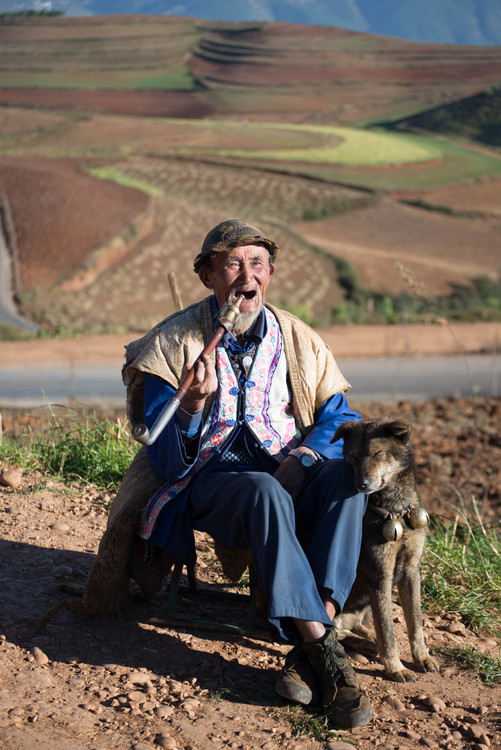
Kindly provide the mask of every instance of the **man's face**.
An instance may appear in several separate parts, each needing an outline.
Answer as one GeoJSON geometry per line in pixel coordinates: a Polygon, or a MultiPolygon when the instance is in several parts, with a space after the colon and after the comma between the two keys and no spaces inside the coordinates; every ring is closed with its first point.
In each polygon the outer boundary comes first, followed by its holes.
{"type": "Polygon", "coordinates": [[[199,271],[199,276],[203,284],[209,289],[213,289],[219,308],[227,303],[230,295],[243,294],[244,298],[240,307],[241,315],[254,315],[259,311],[264,301],[266,290],[276,267],[271,263],[267,249],[261,246],[247,245],[216,254],[209,265],[202,266],[199,271]]]}

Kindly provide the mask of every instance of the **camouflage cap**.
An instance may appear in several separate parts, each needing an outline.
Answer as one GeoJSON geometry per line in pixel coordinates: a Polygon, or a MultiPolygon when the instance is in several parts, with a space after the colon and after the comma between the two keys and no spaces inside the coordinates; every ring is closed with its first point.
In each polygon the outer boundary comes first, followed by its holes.
{"type": "Polygon", "coordinates": [[[266,237],[263,232],[241,220],[235,220],[231,219],[222,222],[209,231],[203,242],[201,250],[195,259],[194,264],[194,271],[198,272],[201,267],[210,260],[214,253],[224,252],[237,247],[241,247],[247,245],[259,245],[264,247],[268,250],[271,261],[274,261],[280,251],[275,242],[266,237]]]}

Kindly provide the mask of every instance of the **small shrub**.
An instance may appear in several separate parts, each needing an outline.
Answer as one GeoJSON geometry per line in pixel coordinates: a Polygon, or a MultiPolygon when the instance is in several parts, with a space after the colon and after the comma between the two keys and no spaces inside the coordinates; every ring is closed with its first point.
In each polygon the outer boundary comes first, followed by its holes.
{"type": "Polygon", "coordinates": [[[0,341],[23,341],[32,339],[36,337],[36,333],[34,333],[25,328],[11,324],[0,324],[0,341]]]}

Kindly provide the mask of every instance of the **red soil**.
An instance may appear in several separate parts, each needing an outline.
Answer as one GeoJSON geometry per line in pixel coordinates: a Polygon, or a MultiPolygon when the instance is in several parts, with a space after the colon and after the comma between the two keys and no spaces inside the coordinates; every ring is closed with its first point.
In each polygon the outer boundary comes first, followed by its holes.
{"type": "Polygon", "coordinates": [[[0,157],[0,179],[6,190],[16,230],[18,260],[23,290],[30,290],[38,286],[50,286],[75,272],[85,261],[90,254],[106,243],[147,208],[149,199],[143,192],[123,187],[111,182],[99,180],[80,173],[72,162],[46,160],[0,157]]]}
{"type": "Polygon", "coordinates": [[[163,91],[125,91],[50,89],[0,89],[0,105],[38,107],[53,109],[73,109],[85,111],[100,111],[114,114],[164,117],[197,118],[210,116],[213,111],[211,106],[189,92],[163,91]]]}
{"type": "Polygon", "coordinates": [[[481,213],[489,213],[501,216],[501,180],[488,179],[471,184],[456,185],[443,188],[426,193],[425,198],[426,202],[437,205],[448,206],[459,211],[477,211],[481,213]]]}
{"type": "Polygon", "coordinates": [[[313,222],[302,222],[296,227],[310,240],[334,255],[346,259],[356,267],[361,284],[367,288],[397,293],[404,290],[430,295],[450,293],[454,284],[468,284],[476,276],[485,274],[498,278],[501,254],[501,238],[496,223],[479,220],[467,220],[400,204],[389,198],[384,198],[369,207],[313,222]],[[398,270],[397,263],[407,267],[410,277],[398,270]]]}
{"type": "Polygon", "coordinates": [[[0,104],[50,107],[156,116],[199,117],[229,114],[248,117],[255,114],[273,119],[279,113],[294,121],[358,122],[363,118],[387,117],[389,112],[439,104],[483,91],[501,79],[501,56],[499,48],[423,44],[331,28],[279,23],[235,24],[160,17],[154,22],[147,16],[101,17],[97,19],[52,19],[48,25],[43,19],[6,24],[1,34],[11,45],[2,62],[3,72],[16,71],[28,75],[38,72],[34,60],[42,59],[49,75],[53,72],[63,73],[68,77],[89,70],[98,82],[100,70],[118,70],[126,82],[129,73],[138,74],[156,67],[167,72],[183,70],[187,64],[205,91],[110,91],[38,89],[6,89],[0,92],[0,104]],[[81,44],[85,36],[100,51],[92,57],[81,44]],[[68,52],[69,40],[80,46],[77,55],[68,52]],[[109,38],[110,43],[102,55],[102,42],[109,38]]]}

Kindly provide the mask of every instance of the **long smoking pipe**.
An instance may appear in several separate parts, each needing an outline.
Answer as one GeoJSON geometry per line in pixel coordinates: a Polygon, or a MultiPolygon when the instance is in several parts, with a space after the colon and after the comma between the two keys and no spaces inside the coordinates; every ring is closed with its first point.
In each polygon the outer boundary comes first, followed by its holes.
{"type": "Polygon", "coordinates": [[[157,439],[179,407],[181,402],[192,383],[194,376],[194,366],[203,356],[211,353],[215,348],[225,333],[231,332],[236,319],[239,314],[239,308],[245,296],[239,295],[233,303],[229,303],[223,310],[219,319],[218,324],[211,338],[193,365],[188,371],[171,400],[165,406],[153,424],[151,430],[144,424],[138,424],[133,427],[131,433],[133,438],[144,445],[152,445],[157,439]]]}

